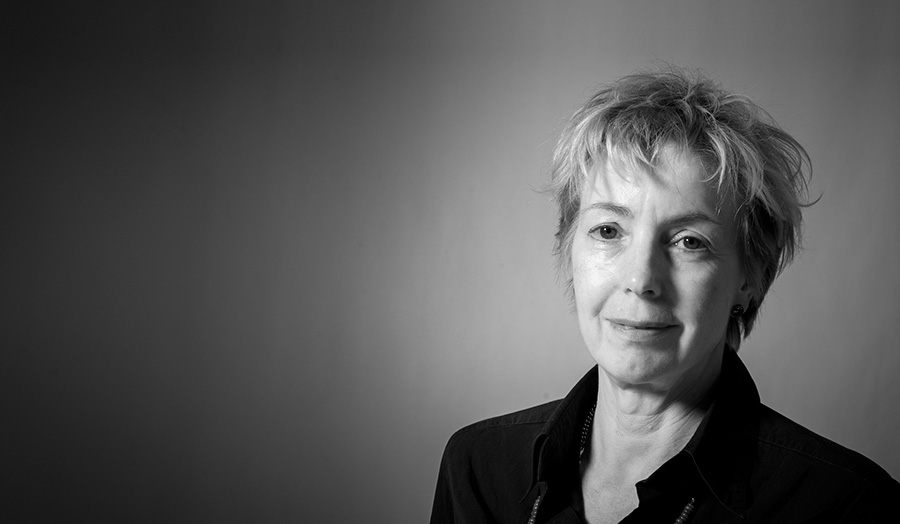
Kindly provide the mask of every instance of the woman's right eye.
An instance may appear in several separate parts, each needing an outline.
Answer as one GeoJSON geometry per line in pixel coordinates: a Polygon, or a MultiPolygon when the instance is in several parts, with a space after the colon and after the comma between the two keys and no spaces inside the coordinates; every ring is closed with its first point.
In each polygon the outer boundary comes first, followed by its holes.
{"type": "Polygon", "coordinates": [[[591,235],[605,240],[612,240],[618,237],[619,233],[618,229],[616,227],[609,225],[599,225],[590,230],[591,235]]]}

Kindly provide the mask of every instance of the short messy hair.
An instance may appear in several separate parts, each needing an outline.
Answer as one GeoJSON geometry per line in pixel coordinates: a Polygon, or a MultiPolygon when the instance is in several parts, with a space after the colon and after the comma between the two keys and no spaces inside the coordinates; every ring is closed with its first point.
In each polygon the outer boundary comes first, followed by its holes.
{"type": "Polygon", "coordinates": [[[731,199],[735,206],[741,266],[754,292],[743,315],[730,318],[726,333],[726,342],[736,349],[751,331],[763,300],[776,276],[791,262],[799,246],[801,233],[801,208],[806,206],[811,166],[808,154],[799,142],[778,126],[769,114],[747,97],[728,92],[698,72],[670,68],[666,70],[634,74],[602,87],[571,118],[561,136],[554,154],[550,189],[560,209],[554,251],[561,274],[565,276],[567,289],[572,294],[571,251],[584,187],[594,164],[608,158],[651,169],[656,165],[663,150],[670,145],[698,156],[709,178],[716,185],[720,200],[731,199]]]}

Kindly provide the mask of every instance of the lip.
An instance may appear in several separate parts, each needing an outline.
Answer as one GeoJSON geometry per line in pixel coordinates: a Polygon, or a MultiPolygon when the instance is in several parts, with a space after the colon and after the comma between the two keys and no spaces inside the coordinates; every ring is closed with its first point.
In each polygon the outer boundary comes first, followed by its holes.
{"type": "Polygon", "coordinates": [[[671,336],[676,336],[680,329],[680,325],[666,321],[655,320],[619,318],[607,318],[612,331],[617,334],[618,338],[630,346],[636,344],[642,347],[649,345],[655,348],[660,344],[671,342],[671,336]]]}
{"type": "Polygon", "coordinates": [[[677,324],[669,322],[653,320],[637,320],[621,318],[607,318],[608,321],[617,327],[630,330],[648,330],[657,331],[669,328],[677,327],[677,324]]]}

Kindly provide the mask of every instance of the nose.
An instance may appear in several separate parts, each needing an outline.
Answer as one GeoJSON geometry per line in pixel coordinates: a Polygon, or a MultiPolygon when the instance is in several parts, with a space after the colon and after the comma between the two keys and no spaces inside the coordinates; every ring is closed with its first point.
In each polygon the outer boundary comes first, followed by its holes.
{"type": "Polygon", "coordinates": [[[664,249],[648,239],[639,241],[635,240],[627,248],[628,256],[622,257],[621,275],[623,276],[623,286],[626,292],[635,294],[644,298],[656,298],[662,294],[665,271],[665,258],[664,249]]]}

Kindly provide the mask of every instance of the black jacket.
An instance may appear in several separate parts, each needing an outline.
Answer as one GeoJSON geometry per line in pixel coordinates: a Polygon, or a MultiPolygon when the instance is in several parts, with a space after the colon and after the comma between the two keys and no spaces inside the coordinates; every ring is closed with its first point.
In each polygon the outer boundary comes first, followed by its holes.
{"type": "MultiPolygon", "coordinates": [[[[690,523],[900,522],[900,515],[892,504],[900,501],[900,485],[872,461],[806,429],[760,403],[755,383],[734,351],[727,348],[713,403],[692,439],[681,452],[636,486],[640,506],[622,522],[674,522],[684,513],[690,523]]],[[[562,400],[479,422],[459,430],[449,440],[442,460],[430,523],[583,523],[578,461],[580,436],[585,419],[596,399],[598,372],[595,366],[562,400]]]]}

